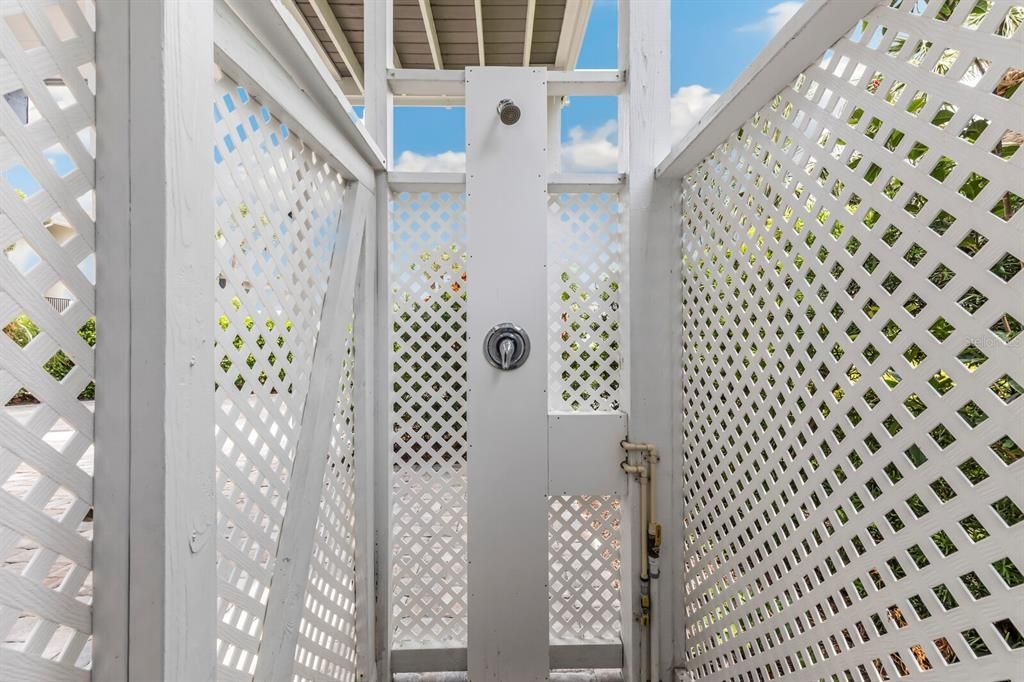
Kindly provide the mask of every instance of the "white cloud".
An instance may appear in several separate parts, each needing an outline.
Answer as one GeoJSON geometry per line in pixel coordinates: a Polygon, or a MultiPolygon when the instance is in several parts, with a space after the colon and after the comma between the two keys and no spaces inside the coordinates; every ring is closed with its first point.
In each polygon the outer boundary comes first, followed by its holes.
{"type": "Polygon", "coordinates": [[[740,26],[736,30],[740,32],[759,32],[775,34],[787,23],[803,4],[803,0],[786,0],[768,8],[766,16],[757,21],[740,26]]]}
{"type": "MultiPolygon", "coordinates": [[[[595,129],[586,129],[581,126],[576,126],[569,130],[568,140],[562,143],[561,154],[561,171],[566,172],[580,172],[615,171],[618,164],[617,121],[609,120],[595,129]]],[[[671,98],[670,109],[671,138],[673,143],[679,141],[714,103],[720,95],[701,85],[681,86],[671,98]]],[[[410,151],[403,151],[394,170],[416,172],[464,172],[466,156],[463,152],[446,151],[435,155],[423,155],[410,151]]]]}
{"type": "Polygon", "coordinates": [[[402,152],[395,167],[396,171],[419,172],[465,172],[466,156],[464,152],[447,151],[434,155],[422,155],[408,150],[402,152]]]}
{"type": "Polygon", "coordinates": [[[593,131],[586,131],[580,126],[573,127],[569,133],[569,140],[562,145],[561,156],[561,164],[563,172],[613,171],[617,168],[618,158],[618,150],[617,141],[612,141],[617,132],[617,123],[613,120],[609,120],[593,131]]]}
{"type": "Polygon", "coordinates": [[[702,85],[681,86],[671,98],[671,138],[673,143],[680,141],[720,96],[702,85]]]}

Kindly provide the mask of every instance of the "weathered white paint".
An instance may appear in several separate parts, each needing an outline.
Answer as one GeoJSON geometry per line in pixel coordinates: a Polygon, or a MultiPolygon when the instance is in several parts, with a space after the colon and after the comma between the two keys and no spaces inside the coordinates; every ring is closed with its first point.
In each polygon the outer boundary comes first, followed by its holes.
{"type": "Polygon", "coordinates": [[[370,190],[361,185],[351,185],[346,191],[339,234],[348,236],[344,250],[340,254],[336,244],[312,365],[310,382],[290,477],[292,482],[278,546],[274,573],[267,600],[267,606],[254,681],[263,682],[291,679],[295,650],[320,506],[319,495],[309,493],[321,490],[332,423],[345,350],[342,340],[353,315],[356,280],[368,205],[372,198],[370,190]]]}
{"type": "Polygon", "coordinates": [[[484,67],[467,69],[467,159],[466,196],[469,231],[469,270],[473,279],[473,293],[468,299],[468,326],[470,466],[468,488],[469,524],[468,531],[469,675],[476,682],[534,682],[548,678],[547,407],[547,370],[544,351],[547,325],[546,298],[547,153],[546,86],[545,69],[484,67]],[[524,366],[505,373],[488,365],[481,347],[486,333],[493,325],[507,320],[520,325],[532,336],[533,353],[524,366]],[[502,125],[495,110],[499,100],[511,97],[522,110],[522,118],[513,126],[502,125]],[[508,177],[508,168],[517,169],[514,180],[508,177]]]}
{"type": "MultiPolygon", "coordinates": [[[[672,344],[676,306],[674,228],[667,210],[672,195],[654,184],[654,166],[668,149],[670,8],[668,0],[637,3],[619,0],[619,66],[629,73],[625,92],[620,98],[620,168],[629,172],[626,203],[629,213],[628,283],[626,309],[629,434],[631,440],[653,442],[662,453],[671,451],[673,426],[671,369],[678,360],[672,344]]],[[[637,508],[638,486],[631,481],[623,514],[623,544],[630,548],[623,552],[623,637],[626,653],[626,679],[638,680],[642,666],[636,655],[641,652],[642,633],[635,627],[631,612],[637,609],[639,542],[637,508]]],[[[663,616],[666,609],[660,603],[652,608],[652,620],[663,616]]],[[[671,479],[670,466],[659,467],[659,477],[671,479]]],[[[662,504],[671,503],[670,496],[663,496],[662,504]]],[[[662,679],[655,672],[649,679],[662,679]]],[[[663,555],[673,551],[666,545],[663,555]]],[[[667,619],[664,630],[671,632],[667,619]]]]}
{"type": "Polygon", "coordinates": [[[214,256],[212,246],[213,205],[209,193],[213,184],[212,121],[213,5],[159,0],[129,6],[129,45],[128,122],[130,202],[129,231],[112,239],[130,239],[130,349],[121,361],[129,363],[130,394],[118,397],[130,404],[129,679],[210,680],[215,679],[216,609],[215,547],[216,543],[213,341],[214,256]]]}
{"type": "MultiPolygon", "coordinates": [[[[373,455],[374,468],[373,479],[374,488],[373,515],[374,535],[373,558],[375,565],[375,651],[378,679],[390,680],[391,642],[391,568],[392,498],[391,494],[392,474],[391,457],[387,449],[391,442],[388,429],[390,413],[389,353],[383,351],[375,353],[372,369],[374,374],[372,404],[373,420],[366,427],[374,429],[376,448],[373,455]]],[[[375,310],[374,335],[383,345],[389,338],[389,300],[388,235],[390,194],[385,173],[379,173],[376,184],[374,222],[367,225],[374,230],[373,251],[367,251],[366,257],[376,258],[375,276],[372,280],[375,310]]]]}
{"type": "Polygon", "coordinates": [[[374,423],[376,415],[375,395],[376,335],[377,320],[376,293],[376,197],[368,202],[355,295],[354,335],[356,340],[355,383],[355,403],[357,407],[355,433],[355,513],[356,611],[357,669],[364,679],[376,679],[376,623],[375,516],[375,449],[378,441],[374,423]]]}

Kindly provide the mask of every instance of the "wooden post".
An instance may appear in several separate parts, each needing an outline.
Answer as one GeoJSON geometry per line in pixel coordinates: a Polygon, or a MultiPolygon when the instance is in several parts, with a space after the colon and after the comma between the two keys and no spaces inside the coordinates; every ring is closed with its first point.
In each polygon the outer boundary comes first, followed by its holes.
{"type": "MultiPolygon", "coordinates": [[[[670,9],[669,0],[619,1],[619,68],[628,72],[628,83],[619,103],[620,133],[620,169],[629,173],[626,201],[629,213],[628,298],[629,433],[632,440],[655,443],[661,455],[658,471],[658,519],[668,532],[663,533],[661,564],[662,603],[652,605],[652,624],[657,621],[663,656],[670,660],[672,649],[672,598],[679,588],[671,580],[675,548],[673,532],[679,528],[671,509],[675,496],[673,434],[675,421],[672,411],[679,359],[675,340],[678,299],[678,249],[675,226],[670,214],[671,191],[655,182],[654,168],[669,150],[669,66],[670,9]]],[[[638,679],[641,663],[632,656],[638,651],[641,633],[630,619],[623,621],[623,637],[627,668],[626,679],[638,679]]],[[[623,585],[632,583],[628,596],[637,610],[637,571],[638,549],[634,546],[623,552],[623,585]]],[[[624,527],[631,528],[626,544],[637,543],[635,501],[623,505],[624,527]]],[[[671,680],[664,662],[660,676],[653,671],[650,680],[671,680]]],[[[637,485],[631,485],[627,498],[637,497],[637,485]]]]}
{"type": "Polygon", "coordinates": [[[475,288],[468,298],[468,430],[471,435],[468,474],[468,669],[473,682],[537,682],[548,679],[549,663],[547,381],[546,343],[547,323],[546,235],[547,227],[547,80],[544,68],[471,67],[466,70],[467,171],[466,184],[466,215],[469,226],[469,272],[475,288]],[[482,348],[489,329],[502,321],[520,325],[532,338],[532,355],[515,371],[502,371],[489,365],[482,348]],[[497,103],[507,97],[522,108],[522,118],[514,125],[502,125],[496,112],[497,103]]]}
{"type": "Polygon", "coordinates": [[[94,679],[124,682],[128,679],[129,576],[130,396],[130,332],[130,219],[129,108],[126,94],[129,90],[129,3],[112,1],[98,3],[96,10],[96,64],[102,78],[97,80],[96,113],[97,142],[96,157],[96,193],[103,199],[96,205],[96,318],[103,337],[96,349],[96,377],[99,388],[95,405],[94,512],[93,574],[94,592],[93,619],[93,673],[94,679]]]}
{"type": "Polygon", "coordinates": [[[368,188],[354,182],[346,192],[339,235],[348,237],[343,252],[338,249],[342,239],[335,246],[323,311],[312,362],[310,386],[307,393],[291,476],[288,504],[282,525],[254,680],[270,682],[291,679],[295,651],[320,507],[320,499],[337,393],[341,376],[344,351],[343,335],[353,313],[354,293],[367,207],[371,198],[368,188]]]}
{"type": "Polygon", "coordinates": [[[213,681],[216,669],[216,536],[213,348],[214,300],[212,115],[213,3],[156,0],[145,3],[100,2],[98,8],[98,126],[97,315],[101,338],[97,355],[96,474],[96,631],[94,676],[104,680],[151,679],[213,681]]]}
{"type": "Polygon", "coordinates": [[[376,242],[376,201],[372,198],[368,203],[355,296],[355,432],[355,476],[356,580],[355,584],[356,606],[357,673],[360,680],[376,679],[376,648],[375,616],[376,604],[375,537],[375,453],[377,445],[375,422],[377,411],[375,403],[376,329],[378,311],[376,307],[376,271],[377,265],[376,242]]]}
{"type": "MultiPolygon", "coordinates": [[[[371,504],[360,504],[360,509],[369,523],[372,543],[367,546],[373,551],[361,562],[367,571],[373,570],[373,602],[360,601],[357,605],[357,614],[361,604],[373,609],[373,641],[377,680],[390,680],[391,538],[391,478],[388,425],[389,406],[388,355],[383,345],[375,354],[371,348],[388,340],[388,258],[389,192],[386,172],[377,173],[374,203],[367,224],[364,258],[363,298],[364,314],[363,342],[368,354],[357,362],[357,372],[362,370],[366,390],[360,393],[364,418],[362,428],[373,430],[361,452],[366,464],[375,467],[367,480],[366,497],[371,504]]],[[[393,0],[364,0],[364,36],[365,122],[368,130],[385,157],[385,169],[391,169],[393,164],[393,97],[387,80],[388,70],[393,67],[393,0]]],[[[357,476],[363,460],[357,460],[357,476]]]]}

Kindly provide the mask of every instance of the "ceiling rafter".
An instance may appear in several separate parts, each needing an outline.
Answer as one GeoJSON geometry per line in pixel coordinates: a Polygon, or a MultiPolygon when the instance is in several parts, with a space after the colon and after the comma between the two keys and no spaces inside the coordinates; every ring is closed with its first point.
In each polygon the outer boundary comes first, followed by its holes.
{"type": "Polygon", "coordinates": [[[430,3],[430,0],[419,0],[420,9],[435,70],[436,69],[444,69],[444,65],[437,33],[430,3]]]}
{"type": "Polygon", "coordinates": [[[360,93],[364,92],[364,76],[363,67],[359,62],[350,43],[327,0],[308,0],[334,47],[340,55],[344,63],[360,93]]]}
{"type": "Polygon", "coordinates": [[[486,65],[483,23],[482,0],[474,0],[474,7],[475,25],[478,47],[479,65],[484,66],[486,65]]]}
{"type": "Polygon", "coordinates": [[[536,0],[528,0],[527,5],[527,13],[525,25],[525,34],[523,50],[523,66],[526,67],[530,66],[531,58],[534,28],[536,13],[536,0]]]}
{"type": "Polygon", "coordinates": [[[562,24],[557,48],[554,68],[564,70],[575,68],[591,11],[593,0],[566,0],[562,24]]]}

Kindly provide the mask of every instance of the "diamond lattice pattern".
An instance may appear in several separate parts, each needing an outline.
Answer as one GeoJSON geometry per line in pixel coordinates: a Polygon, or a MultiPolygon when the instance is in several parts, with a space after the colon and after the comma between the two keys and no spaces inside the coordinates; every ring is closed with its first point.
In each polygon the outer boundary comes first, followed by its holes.
{"type": "Polygon", "coordinates": [[[352,332],[346,338],[347,351],[332,423],[332,434],[320,500],[320,508],[302,618],[299,628],[294,675],[295,682],[318,682],[325,680],[352,682],[356,681],[356,605],[355,590],[356,568],[355,518],[354,403],[354,352],[352,332]]]}
{"type": "Polygon", "coordinates": [[[549,564],[551,641],[561,643],[581,643],[599,641],[618,641],[620,628],[620,505],[618,497],[596,496],[555,496],[550,499],[549,524],[549,564]]]}
{"type": "Polygon", "coordinates": [[[390,211],[389,250],[391,353],[392,551],[393,647],[465,646],[467,635],[466,586],[466,466],[467,462],[466,293],[467,236],[463,195],[456,193],[393,193],[390,211]]]}
{"type": "MultiPolygon", "coordinates": [[[[550,195],[547,247],[548,277],[548,402],[551,411],[606,412],[619,410],[624,356],[620,327],[620,304],[624,279],[624,253],[625,243],[623,206],[617,193],[561,193],[550,195]]],[[[617,639],[619,625],[619,500],[595,492],[594,496],[552,497],[549,501],[549,554],[550,624],[552,641],[575,642],[617,639]]]]}
{"type": "Polygon", "coordinates": [[[220,494],[218,512],[219,634],[218,655],[223,679],[252,679],[282,520],[285,514],[290,470],[297,442],[332,253],[338,236],[343,187],[342,178],[291,131],[228,77],[221,75],[216,82],[215,121],[215,248],[219,278],[216,284],[216,358],[219,364],[216,393],[217,485],[220,494]]]}
{"type": "Polygon", "coordinates": [[[89,680],[91,663],[93,418],[95,318],[94,129],[94,8],[91,2],[67,3],[8,0],[0,5],[0,281],[0,487],[0,678],[89,680]]]}
{"type": "Polygon", "coordinates": [[[620,303],[624,274],[624,229],[621,203],[617,194],[564,193],[550,195],[548,232],[549,408],[554,411],[612,412],[619,408],[623,359],[620,328],[620,303]]]}
{"type": "Polygon", "coordinates": [[[682,188],[684,546],[687,667],[700,679],[759,681],[778,678],[872,681],[911,678],[946,680],[1010,679],[1024,666],[1024,618],[1020,608],[1024,578],[1024,440],[1021,277],[1024,179],[1022,6],[988,0],[895,0],[878,7],[685,177],[682,188]]]}

